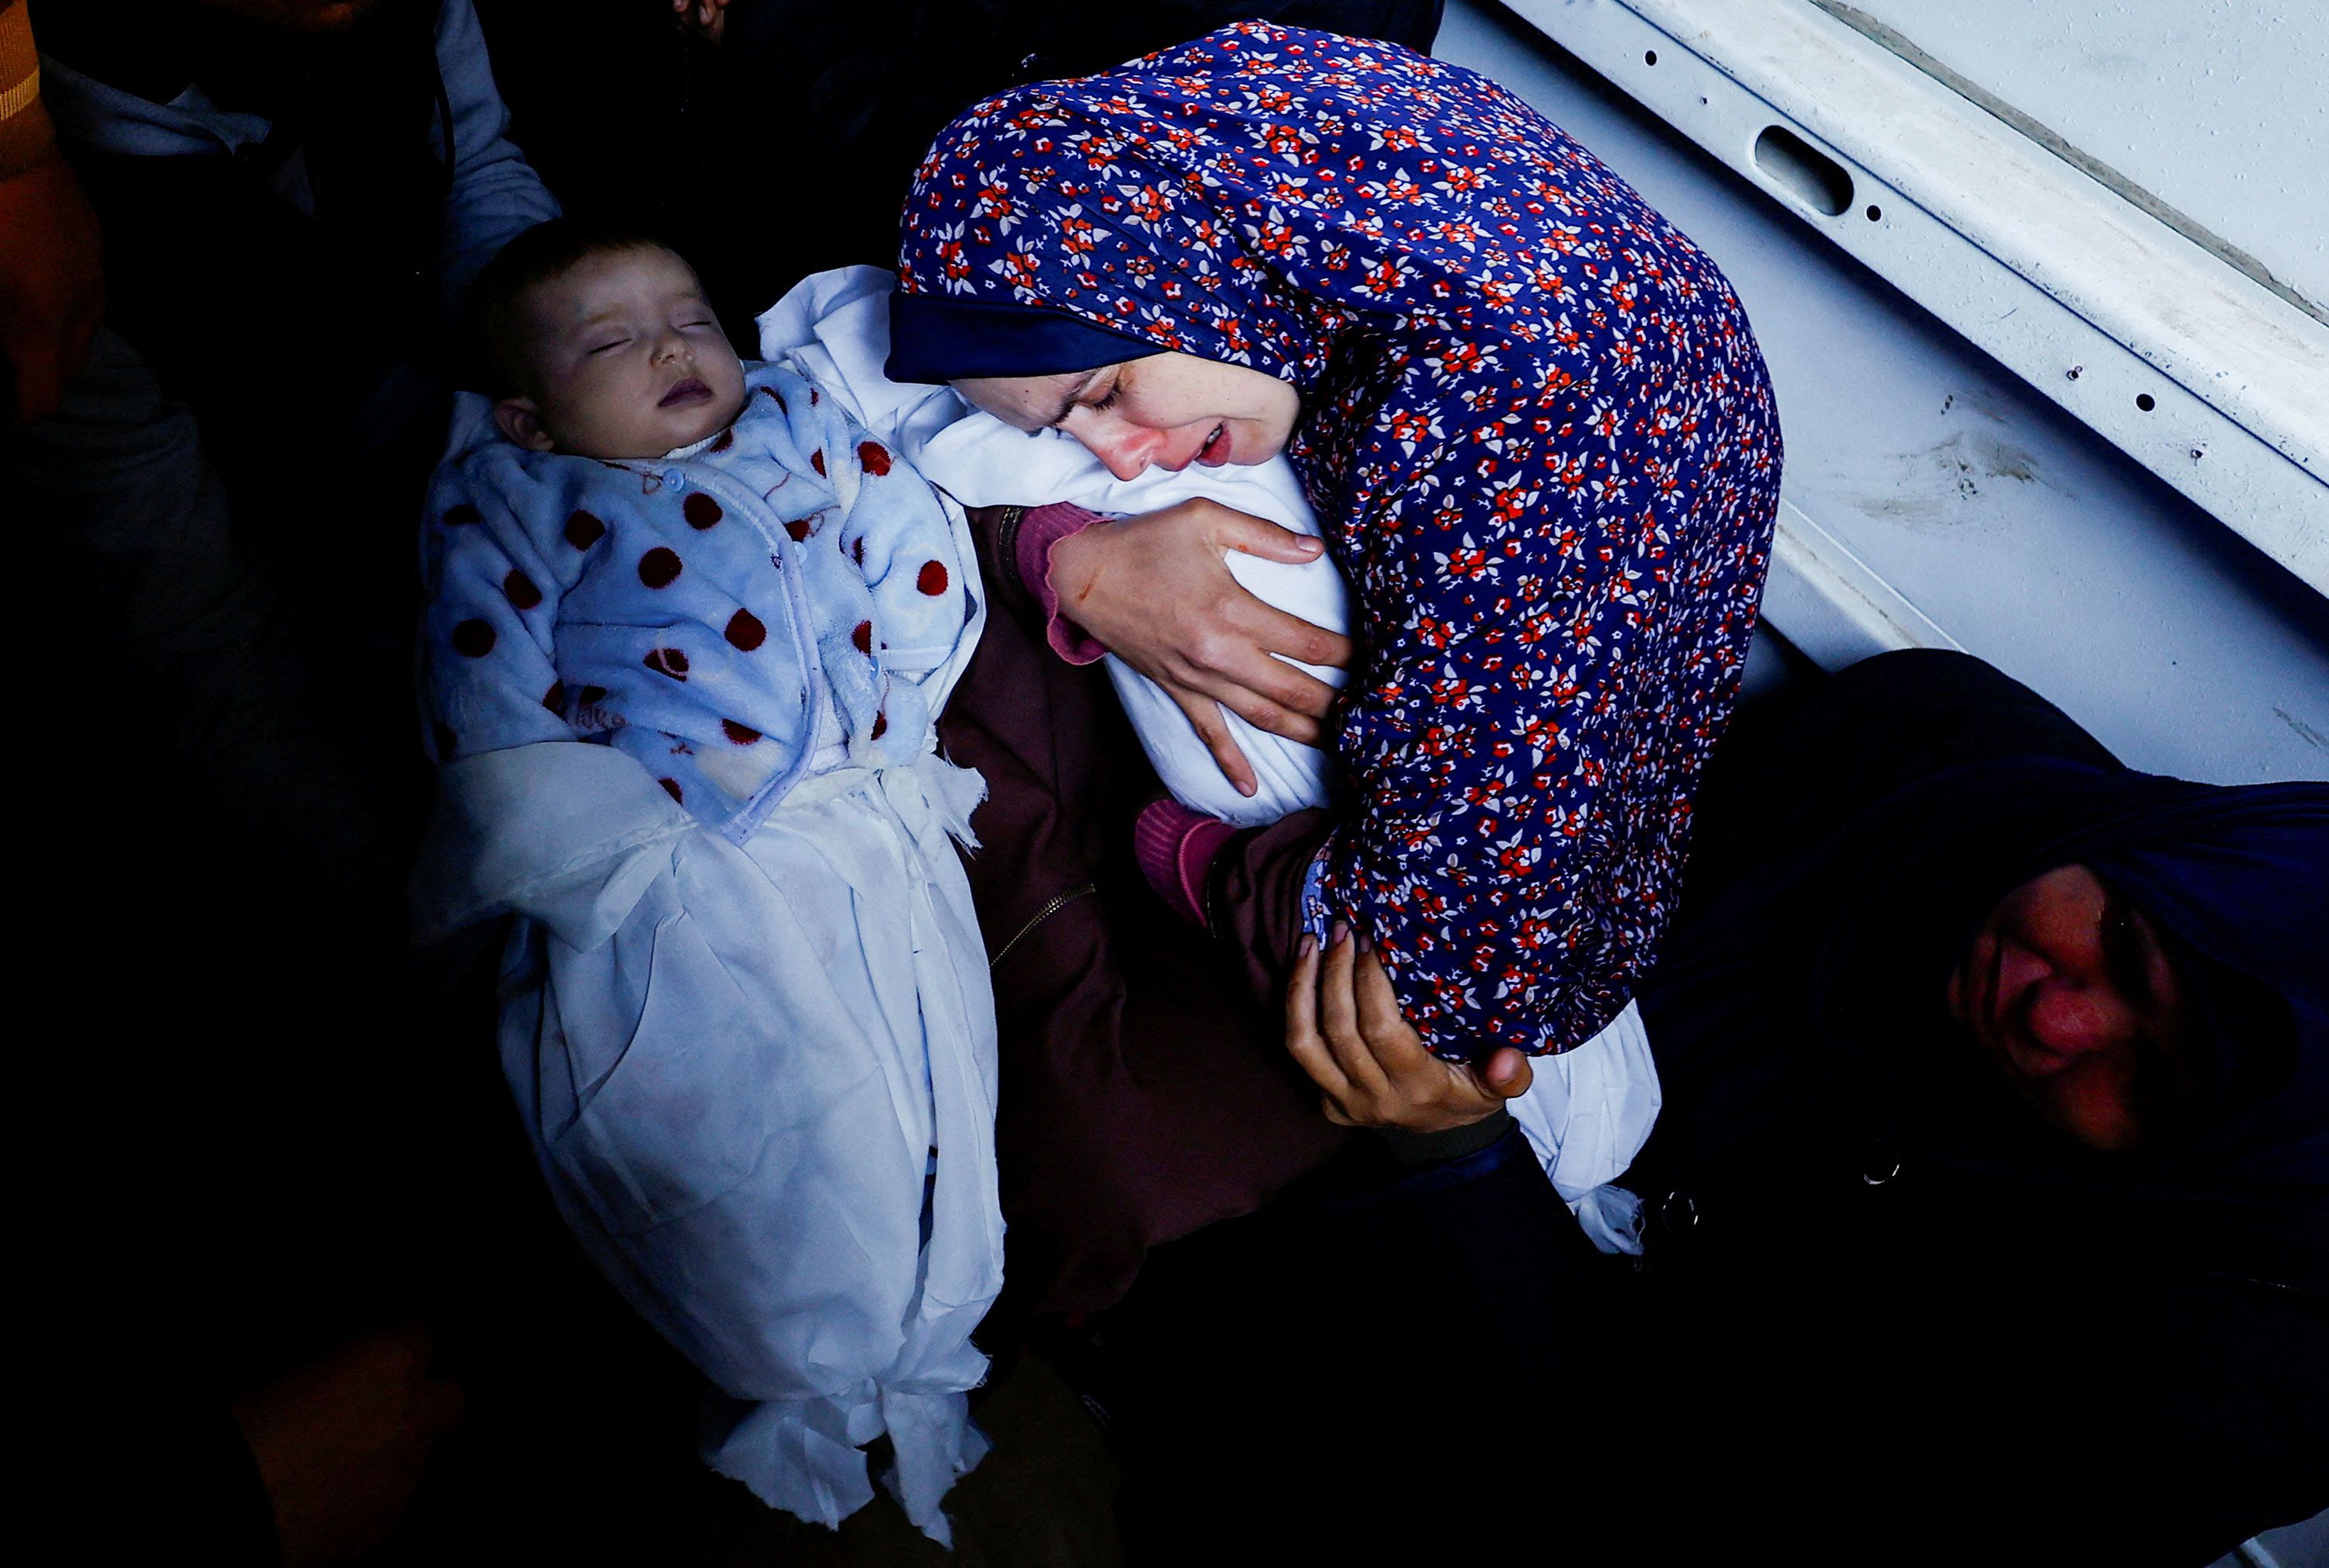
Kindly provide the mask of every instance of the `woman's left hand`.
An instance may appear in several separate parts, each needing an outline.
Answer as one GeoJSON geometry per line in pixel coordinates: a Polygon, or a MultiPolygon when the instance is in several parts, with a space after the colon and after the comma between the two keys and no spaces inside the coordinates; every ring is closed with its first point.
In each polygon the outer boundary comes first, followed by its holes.
{"type": "Polygon", "coordinates": [[[692,32],[707,43],[717,45],[722,41],[727,9],[731,0],[670,0],[675,23],[684,31],[692,32]]]}
{"type": "Polygon", "coordinates": [[[1479,1122],[1527,1091],[1533,1073],[1523,1053],[1502,1047],[1479,1066],[1460,1066],[1432,1056],[1403,1017],[1381,958],[1360,946],[1339,924],[1322,958],[1314,940],[1306,936],[1287,993],[1287,1044],[1290,1054],[1323,1091],[1325,1115],[1336,1124],[1434,1133],[1479,1122]]]}
{"type": "Polygon", "coordinates": [[[1234,787],[1248,796],[1256,793],[1258,779],[1221,716],[1231,710],[1255,728],[1309,746],[1320,746],[1335,689],[1283,660],[1347,668],[1353,651],[1349,639],[1268,605],[1239,583],[1224,563],[1231,550],[1296,565],[1319,559],[1323,542],[1201,497],[1139,516],[1094,523],[1051,546],[1050,577],[1062,612],[1127,664],[1155,682],[1178,705],[1234,787]]]}

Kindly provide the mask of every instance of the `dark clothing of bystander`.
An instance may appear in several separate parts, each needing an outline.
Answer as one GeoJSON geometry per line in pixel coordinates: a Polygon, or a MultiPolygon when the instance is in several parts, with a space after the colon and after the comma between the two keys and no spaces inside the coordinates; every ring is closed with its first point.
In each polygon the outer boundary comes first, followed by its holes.
{"type": "Polygon", "coordinates": [[[2204,1563],[2251,1534],[2329,1505],[2329,785],[2202,786],[2131,773],[2036,694],[1965,655],[1914,653],[1871,660],[1786,709],[1748,714],[1707,775],[1698,857],[1671,944],[1639,996],[1666,1094],[1660,1126],[1621,1183],[1646,1200],[1642,1258],[1594,1256],[1518,1141],[1416,1173],[1343,1162],[1249,1216],[1157,1250],[1123,1305],[1093,1322],[1096,1374],[1144,1446],[1133,1532],[1191,1550],[1225,1518],[1277,1518],[1288,1543],[1372,1548],[1463,1527],[1468,1540],[1676,1562],[1782,1545],[1793,1560],[1913,1562],[2204,1563]],[[2220,1066],[2204,1103],[2160,1146],[2130,1156],[2089,1152],[2039,1121],[1950,1024],[1941,1002],[1947,973],[1989,906],[2032,875],[2079,862],[2145,910],[2203,1001],[2220,1066]],[[1538,1507],[1513,1467],[1557,1466],[1561,1507],[1538,1507]],[[1481,1491],[1473,1518],[1426,1468],[1481,1491]],[[1415,1485],[1377,1486],[1384,1453],[1415,1485]]]}

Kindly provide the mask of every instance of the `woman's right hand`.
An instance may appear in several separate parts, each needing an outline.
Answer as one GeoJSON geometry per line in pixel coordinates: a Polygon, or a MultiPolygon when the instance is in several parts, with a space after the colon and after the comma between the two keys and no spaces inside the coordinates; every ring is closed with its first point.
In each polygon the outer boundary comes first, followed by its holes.
{"type": "Polygon", "coordinates": [[[1445,1131],[1481,1121],[1527,1092],[1533,1079],[1527,1056],[1509,1047],[1497,1049],[1476,1066],[1452,1063],[1431,1056],[1403,1014],[1381,957],[1338,922],[1323,956],[1313,938],[1304,935],[1287,991],[1287,1047],[1297,1062],[1321,1089],[1325,1116],[1334,1123],[1427,1134],[1445,1131]]]}
{"type": "Polygon", "coordinates": [[[723,41],[726,13],[731,0],[670,0],[674,22],[683,31],[693,33],[705,42],[716,46],[723,41]]]}
{"type": "Polygon", "coordinates": [[[1052,546],[1051,579],[1061,613],[1172,697],[1233,784],[1245,795],[1255,793],[1255,776],[1221,715],[1224,707],[1258,728],[1307,745],[1318,744],[1334,689],[1275,654],[1314,665],[1346,667],[1353,651],[1349,639],[1266,605],[1234,579],[1222,559],[1229,549],[1291,564],[1307,563],[1321,555],[1321,541],[1202,498],[1137,517],[1093,524],[1052,546]]]}

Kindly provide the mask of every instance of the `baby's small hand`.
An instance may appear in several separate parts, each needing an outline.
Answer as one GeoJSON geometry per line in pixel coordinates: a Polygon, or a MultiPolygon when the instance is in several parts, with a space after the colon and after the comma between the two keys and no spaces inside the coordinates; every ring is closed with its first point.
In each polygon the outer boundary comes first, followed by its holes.
{"type": "Polygon", "coordinates": [[[731,0],[669,0],[675,24],[715,46],[721,42],[724,33],[725,13],[731,0]]]}

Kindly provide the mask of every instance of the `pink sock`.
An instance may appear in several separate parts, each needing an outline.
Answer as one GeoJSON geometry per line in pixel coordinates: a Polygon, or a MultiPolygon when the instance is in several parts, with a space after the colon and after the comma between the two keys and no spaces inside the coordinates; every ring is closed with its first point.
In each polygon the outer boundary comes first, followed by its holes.
{"type": "Polygon", "coordinates": [[[1230,824],[1187,809],[1168,797],[1149,803],[1136,820],[1134,840],[1135,859],[1149,885],[1178,915],[1202,928],[1206,924],[1203,908],[1206,877],[1214,856],[1237,831],[1230,824]]]}

